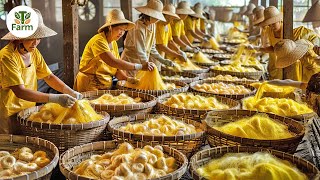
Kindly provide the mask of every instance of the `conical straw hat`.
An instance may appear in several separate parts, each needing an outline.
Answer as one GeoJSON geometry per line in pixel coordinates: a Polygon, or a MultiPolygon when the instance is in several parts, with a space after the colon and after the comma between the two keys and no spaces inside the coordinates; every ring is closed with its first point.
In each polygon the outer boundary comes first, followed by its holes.
{"type": "Polygon", "coordinates": [[[138,7],[134,8],[138,11],[149,16],[162,21],[166,22],[166,21],[162,13],[163,9],[163,5],[161,1],[159,0],[149,0],[146,6],[138,7]]]}
{"type": "Polygon", "coordinates": [[[247,15],[247,16],[252,14],[253,13],[253,9],[256,8],[255,4],[251,3],[249,3],[249,6],[248,4],[247,9],[245,13],[243,14],[246,15],[247,15]]]}
{"type": "Polygon", "coordinates": [[[106,15],[106,20],[105,24],[98,29],[98,31],[99,33],[103,31],[103,29],[109,26],[119,24],[127,24],[127,30],[134,28],[135,24],[132,22],[126,19],[122,11],[118,9],[111,9],[113,10],[109,11],[107,17],[106,15]]]}
{"type": "Polygon", "coordinates": [[[244,6],[240,7],[240,9],[239,14],[243,15],[247,10],[247,6],[244,6]]]}
{"type": "Polygon", "coordinates": [[[255,17],[254,22],[253,20],[253,25],[257,25],[263,21],[264,19],[264,12],[265,8],[263,6],[260,6],[256,7],[253,11],[253,13],[255,17]]]}
{"type": "Polygon", "coordinates": [[[181,19],[180,18],[176,13],[176,9],[173,4],[166,4],[168,5],[164,6],[163,10],[163,14],[165,14],[173,17],[177,19],[181,19]]]}
{"type": "Polygon", "coordinates": [[[194,10],[197,8],[203,9],[202,4],[200,2],[196,2],[198,3],[194,4],[193,9],[194,10]]]}
{"type": "Polygon", "coordinates": [[[8,33],[0,39],[4,40],[22,40],[35,39],[39,39],[52,36],[57,34],[56,32],[44,25],[43,19],[41,13],[38,9],[32,9],[37,13],[38,17],[38,27],[37,29],[31,36],[24,38],[14,36],[11,32],[8,33]]]}
{"type": "Polygon", "coordinates": [[[276,66],[276,68],[284,68],[289,66],[293,64],[298,60],[302,58],[307,52],[309,48],[309,44],[307,41],[307,40],[302,39],[298,40],[295,42],[289,39],[284,39],[277,42],[277,43],[274,48],[274,52],[277,57],[276,66]]]}
{"type": "Polygon", "coordinates": [[[277,8],[273,6],[271,6],[267,7],[264,11],[264,21],[263,21],[258,25],[263,26],[267,26],[283,20],[283,15],[277,8]]]}
{"type": "Polygon", "coordinates": [[[183,1],[179,2],[179,3],[176,9],[176,14],[183,14],[188,15],[195,14],[195,12],[190,8],[190,4],[186,1],[183,1]]]}
{"type": "Polygon", "coordinates": [[[320,2],[319,0],[315,2],[307,12],[303,20],[303,22],[311,22],[320,21],[320,15],[319,17],[320,11],[320,2]]]}
{"type": "Polygon", "coordinates": [[[202,7],[201,9],[198,5],[198,7],[194,9],[195,13],[196,14],[193,14],[189,15],[197,18],[206,19],[203,15],[203,11],[204,12],[202,9],[202,7]]]}

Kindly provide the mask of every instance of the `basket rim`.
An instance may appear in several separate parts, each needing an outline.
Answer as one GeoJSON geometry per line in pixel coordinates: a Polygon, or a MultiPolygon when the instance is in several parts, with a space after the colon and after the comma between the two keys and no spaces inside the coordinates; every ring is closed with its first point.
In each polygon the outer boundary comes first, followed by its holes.
{"type": "Polygon", "coordinates": [[[209,48],[201,48],[201,50],[199,50],[203,53],[212,54],[218,54],[225,53],[225,51],[220,49],[221,50],[216,50],[209,48]]]}
{"type": "MultiPolygon", "coordinates": [[[[187,79],[183,79],[175,80],[171,79],[174,81],[180,81],[188,84],[189,83],[194,82],[192,81],[196,81],[200,79],[199,76],[199,74],[197,74],[189,72],[176,72],[168,70],[164,70],[166,71],[162,71],[159,73],[163,76],[170,76],[177,75],[189,78],[187,79]]],[[[165,80],[170,80],[168,79],[162,79],[165,80]]]]}
{"type": "Polygon", "coordinates": [[[246,75],[255,76],[259,76],[259,80],[261,76],[262,76],[263,72],[264,71],[258,70],[255,72],[241,72],[227,71],[212,69],[212,67],[210,67],[210,71],[214,72],[215,73],[222,74],[222,73],[238,76],[242,76],[240,75],[244,76],[246,75]]]}
{"type": "Polygon", "coordinates": [[[0,134],[0,137],[1,141],[8,141],[8,143],[17,143],[30,144],[44,147],[45,148],[52,151],[54,155],[53,159],[51,160],[49,164],[37,170],[24,175],[18,176],[11,178],[4,178],[4,180],[11,180],[16,178],[23,179],[28,179],[32,178],[37,179],[45,176],[51,172],[57,165],[59,161],[59,151],[57,147],[51,142],[47,140],[37,137],[26,136],[7,134],[0,134]],[[39,175],[43,175],[41,176],[39,178],[39,175]]]}
{"type": "MultiPolygon", "coordinates": [[[[216,147],[199,151],[190,158],[189,170],[192,177],[196,179],[202,179],[203,177],[198,174],[196,170],[196,165],[199,160],[198,157],[202,158],[208,158],[203,155],[203,154],[208,152],[208,155],[211,157],[211,154],[223,154],[223,155],[227,153],[249,153],[251,154],[257,152],[267,152],[278,158],[283,160],[285,156],[287,156],[292,157],[292,161],[290,161],[293,165],[297,161],[301,161],[306,164],[307,171],[308,170],[313,169],[311,170],[315,173],[314,174],[320,173],[317,167],[310,162],[300,157],[282,151],[271,149],[261,147],[243,146],[218,146],[220,147],[216,147]]],[[[211,160],[214,159],[212,157],[211,160]]]]}
{"type": "MultiPolygon", "coordinates": [[[[59,162],[59,166],[60,170],[65,177],[69,179],[73,179],[71,178],[73,177],[77,179],[81,178],[82,179],[91,179],[80,175],[78,175],[72,171],[67,168],[64,163],[64,159],[72,155],[73,156],[89,151],[104,150],[107,148],[106,146],[112,143],[113,146],[116,146],[109,149],[116,149],[119,143],[115,141],[97,141],[99,142],[94,142],[74,147],[69,149],[60,155],[59,162]],[[96,147],[96,145],[101,145],[99,144],[103,144],[103,148],[96,147]],[[79,153],[76,153],[78,148],[82,150],[78,152],[79,153]]],[[[178,169],[173,172],[161,177],[163,180],[163,178],[172,177],[175,175],[179,175],[179,173],[183,174],[187,171],[188,165],[188,160],[186,156],[182,153],[176,149],[173,148],[165,145],[160,145],[163,147],[164,151],[165,154],[169,154],[173,153],[171,157],[179,157],[183,160],[182,165],[178,169]]]]}
{"type": "MultiPolygon", "coordinates": [[[[220,74],[213,72],[207,72],[209,73],[204,73],[200,75],[200,80],[208,80],[208,78],[213,77],[220,75],[226,76],[224,75],[230,75],[228,74],[220,74]]],[[[222,81],[233,82],[249,83],[251,83],[259,82],[259,80],[249,78],[245,78],[248,80],[240,80],[230,81],[224,80],[222,81]]],[[[242,78],[234,75],[232,75],[230,76],[234,76],[240,78],[242,78]]],[[[222,80],[218,80],[216,81],[220,81],[222,80]]]]}
{"type": "MultiPolygon", "coordinates": [[[[211,111],[215,111],[215,109],[211,110],[192,109],[186,109],[178,108],[174,108],[164,104],[164,101],[170,98],[173,94],[170,94],[170,96],[159,98],[158,104],[159,102],[160,107],[170,110],[173,110],[177,112],[186,113],[197,114],[201,114],[206,113],[211,111]]],[[[203,92],[187,92],[185,93],[190,93],[195,95],[199,95],[207,97],[214,97],[218,99],[218,101],[222,102],[223,101],[231,101],[231,102],[236,104],[237,105],[230,108],[228,109],[237,109],[241,107],[240,103],[237,101],[231,98],[220,96],[203,92]]]]}
{"type": "Polygon", "coordinates": [[[196,133],[184,135],[166,136],[162,136],[144,135],[132,133],[120,130],[115,128],[114,126],[120,123],[127,122],[142,122],[149,118],[151,118],[163,115],[164,114],[147,114],[145,115],[137,115],[133,117],[124,116],[116,118],[113,118],[108,124],[107,129],[114,134],[124,137],[129,138],[135,140],[140,140],[144,141],[146,140],[159,141],[163,142],[164,141],[178,141],[182,140],[185,141],[194,139],[199,138],[205,135],[206,134],[206,130],[205,125],[199,122],[190,119],[184,118],[180,118],[178,117],[165,115],[175,120],[182,121],[185,123],[190,124],[198,124],[202,131],[196,133]],[[120,119],[121,117],[122,122],[114,122],[119,119],[120,119]]]}
{"type": "Polygon", "coordinates": [[[113,110],[114,111],[138,110],[149,108],[155,106],[157,102],[157,98],[154,96],[150,94],[135,91],[123,90],[98,90],[94,91],[89,91],[82,93],[85,99],[93,96],[101,96],[108,93],[108,94],[117,95],[123,93],[124,93],[131,97],[144,97],[146,101],[147,102],[141,102],[134,104],[117,105],[105,104],[100,104],[92,103],[90,100],[90,104],[95,108],[102,109],[105,111],[113,110]]]}
{"type": "Polygon", "coordinates": [[[35,106],[30,108],[25,109],[21,111],[17,114],[17,121],[19,121],[20,125],[24,126],[40,128],[41,129],[50,129],[69,130],[81,130],[90,129],[102,126],[108,123],[110,119],[110,115],[106,112],[100,112],[104,115],[103,119],[86,123],[74,124],[57,124],[42,122],[37,122],[29,120],[28,119],[29,116],[31,112],[38,112],[43,105],[39,106],[35,106]],[[27,118],[25,117],[26,115],[27,117],[27,118]]]}
{"type": "Polygon", "coordinates": [[[288,138],[279,139],[273,140],[255,139],[251,138],[246,138],[225,133],[208,125],[206,121],[206,120],[202,123],[205,123],[207,127],[207,132],[209,136],[213,134],[212,133],[221,135],[226,138],[236,142],[241,142],[245,141],[249,142],[249,141],[254,143],[255,142],[269,143],[271,145],[272,143],[279,142],[289,142],[303,137],[305,133],[305,127],[297,121],[291,118],[277,115],[276,114],[261,112],[248,110],[238,109],[240,110],[235,109],[237,110],[223,110],[212,111],[208,113],[207,116],[209,116],[209,113],[219,113],[223,114],[227,111],[231,112],[235,112],[232,114],[238,114],[238,112],[245,112],[249,113],[249,116],[255,115],[255,114],[260,113],[267,114],[270,118],[275,120],[288,127],[286,123],[280,122],[279,118],[280,119],[287,120],[294,124],[297,128],[297,125],[301,130],[299,133],[292,137],[288,138]],[[254,114],[250,114],[253,113],[255,113],[254,114]]]}
{"type": "Polygon", "coordinates": [[[254,95],[255,94],[257,90],[253,86],[239,82],[227,81],[216,80],[212,80],[206,79],[208,80],[201,80],[193,82],[189,84],[191,90],[192,89],[194,91],[217,95],[219,96],[223,96],[235,99],[241,99],[245,97],[254,95]],[[251,92],[250,93],[242,94],[219,94],[211,92],[206,92],[200,91],[194,88],[195,85],[198,84],[210,83],[208,84],[217,83],[218,83],[221,82],[228,84],[242,85],[246,88],[251,90],[251,92]]]}

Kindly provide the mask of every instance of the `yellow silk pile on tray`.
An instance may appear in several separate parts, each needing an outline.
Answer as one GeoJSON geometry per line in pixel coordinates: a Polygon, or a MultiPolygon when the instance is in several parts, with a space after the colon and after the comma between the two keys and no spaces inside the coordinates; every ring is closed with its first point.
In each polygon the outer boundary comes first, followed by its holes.
{"type": "Polygon", "coordinates": [[[170,118],[170,117],[163,115],[160,116],[156,118],[151,118],[141,123],[137,123],[133,124],[129,123],[126,125],[119,128],[119,130],[120,130],[136,134],[150,135],[163,136],[161,135],[167,136],[184,135],[189,134],[193,134],[201,131],[201,129],[197,129],[194,125],[185,123],[182,121],[175,120],[170,118]]]}
{"type": "Polygon", "coordinates": [[[306,180],[309,178],[289,162],[278,158],[266,152],[257,152],[253,154],[245,153],[229,153],[220,158],[211,160],[210,162],[203,166],[197,169],[197,172],[203,177],[207,179],[222,180],[306,180]]]}
{"type": "Polygon", "coordinates": [[[167,80],[189,80],[193,78],[191,78],[178,75],[168,76],[162,75],[162,79],[167,80]]]}
{"type": "Polygon", "coordinates": [[[121,93],[121,94],[117,96],[113,96],[112,94],[107,93],[105,94],[104,94],[98,98],[90,101],[91,103],[96,104],[102,104],[117,105],[134,104],[139,103],[143,100],[139,97],[133,98],[124,93],[121,93]]]}
{"type": "Polygon", "coordinates": [[[139,79],[139,83],[135,84],[132,84],[127,81],[125,84],[125,87],[136,89],[147,90],[168,90],[177,88],[174,83],[164,83],[158,70],[156,65],[152,71],[139,71],[136,76],[137,79],[139,79]]]}
{"type": "Polygon", "coordinates": [[[206,97],[198,95],[195,95],[191,93],[181,93],[173,95],[164,102],[165,105],[175,108],[188,109],[210,110],[217,109],[227,109],[230,107],[229,106],[220,102],[214,97],[206,97]]]}
{"type": "Polygon", "coordinates": [[[295,88],[291,86],[278,86],[266,83],[263,83],[258,82],[254,83],[251,83],[250,85],[256,88],[260,91],[265,92],[275,92],[280,93],[284,95],[287,95],[294,92],[295,88]]]}
{"type": "Polygon", "coordinates": [[[214,37],[211,37],[208,42],[203,42],[201,43],[201,47],[202,47],[215,50],[219,50],[220,48],[220,47],[217,41],[214,37]]]}
{"type": "Polygon", "coordinates": [[[212,61],[204,54],[200,51],[199,52],[194,54],[193,57],[193,61],[200,63],[214,63],[214,61],[212,61]]]}
{"type": "Polygon", "coordinates": [[[234,83],[227,83],[220,82],[216,83],[209,83],[197,84],[193,87],[197,90],[203,92],[208,92],[218,94],[225,94],[229,95],[240,94],[247,94],[251,93],[251,90],[242,85],[232,84],[234,83]]]}
{"type": "Polygon", "coordinates": [[[38,112],[31,114],[28,120],[39,122],[42,122],[56,124],[75,124],[86,123],[100,120],[104,117],[101,115],[97,114],[90,104],[88,100],[77,100],[75,104],[70,108],[65,108],[55,103],[48,103],[43,106],[38,112]]]}
{"type": "Polygon", "coordinates": [[[167,68],[177,72],[181,72],[185,70],[202,70],[202,68],[201,68],[190,61],[190,59],[187,59],[187,61],[182,61],[178,59],[174,59],[174,61],[176,64],[176,66],[174,67],[169,67],[167,68]]]}
{"type": "Polygon", "coordinates": [[[225,75],[220,75],[222,74],[218,75],[214,77],[210,77],[205,79],[208,80],[215,80],[230,81],[248,81],[248,80],[252,81],[252,79],[243,78],[235,77],[237,76],[225,75]]]}
{"type": "Polygon", "coordinates": [[[256,114],[256,115],[238,120],[237,121],[228,123],[221,126],[213,126],[213,129],[214,128],[227,134],[228,134],[240,137],[247,138],[265,140],[273,140],[289,138],[294,136],[293,134],[288,131],[288,127],[285,125],[275,120],[271,119],[268,115],[264,114],[256,114]]]}
{"type": "Polygon", "coordinates": [[[216,70],[224,71],[239,72],[256,72],[258,71],[254,68],[250,67],[244,67],[239,63],[231,63],[233,64],[222,66],[218,65],[211,67],[211,69],[216,70]]]}

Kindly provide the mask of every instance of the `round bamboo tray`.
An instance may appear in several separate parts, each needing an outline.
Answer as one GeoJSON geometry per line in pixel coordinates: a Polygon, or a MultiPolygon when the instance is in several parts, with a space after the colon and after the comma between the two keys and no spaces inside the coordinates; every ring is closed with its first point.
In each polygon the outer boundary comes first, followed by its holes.
{"type": "Polygon", "coordinates": [[[101,120],[88,123],[78,124],[56,124],[44,123],[36,122],[28,120],[28,118],[31,114],[40,110],[41,106],[36,106],[24,110],[18,113],[17,120],[19,121],[18,125],[21,130],[22,134],[28,136],[34,136],[42,138],[50,141],[57,146],[60,152],[61,153],[72,147],[79,145],[85,144],[93,141],[97,141],[104,137],[104,131],[110,118],[109,114],[103,112],[104,118],[101,120]]]}
{"type": "Polygon", "coordinates": [[[167,93],[172,93],[185,92],[187,91],[189,87],[186,83],[178,81],[168,80],[163,81],[166,82],[177,84],[176,85],[181,87],[179,88],[178,88],[170,90],[146,90],[134,89],[123,86],[125,85],[125,81],[118,81],[117,86],[118,89],[125,90],[129,90],[139,92],[145,93],[153,95],[157,97],[167,93]]]}
{"type": "MultiPolygon", "coordinates": [[[[158,113],[166,114],[169,115],[177,117],[191,119],[199,122],[205,118],[206,113],[207,113],[215,110],[205,110],[189,109],[185,109],[175,108],[165,105],[164,103],[167,99],[171,97],[171,94],[167,94],[166,96],[167,97],[163,96],[159,99],[158,106],[158,113]]],[[[220,102],[227,105],[232,109],[239,109],[241,104],[237,101],[229,98],[218,96],[213,95],[211,94],[199,92],[192,92],[192,94],[196,95],[200,95],[206,97],[214,97],[220,102]]]]}
{"type": "Polygon", "coordinates": [[[202,53],[213,54],[221,54],[226,52],[222,50],[217,50],[205,48],[202,48],[201,51],[202,53]]]}
{"type": "Polygon", "coordinates": [[[256,80],[260,80],[261,76],[263,75],[263,71],[257,70],[257,72],[239,72],[227,71],[217,70],[210,68],[210,71],[217,74],[228,74],[234,76],[240,77],[240,78],[244,77],[256,80]]]}
{"type": "MultiPolygon", "coordinates": [[[[183,70],[183,72],[185,72],[197,74],[205,73],[209,72],[210,69],[208,67],[200,66],[199,67],[203,69],[197,70],[183,70]]],[[[173,71],[171,70],[166,67],[164,65],[162,69],[166,71],[173,71]]]]}
{"type": "MultiPolygon", "coordinates": [[[[162,71],[160,72],[162,76],[171,76],[178,75],[183,77],[187,77],[187,79],[180,79],[176,81],[180,81],[188,84],[195,81],[199,80],[199,78],[198,74],[186,72],[182,72],[166,71],[162,71]]],[[[168,79],[163,79],[166,80],[168,79]]]]}
{"type": "MultiPolygon", "coordinates": [[[[81,146],[77,146],[68,150],[61,155],[59,162],[59,167],[62,173],[67,179],[74,180],[89,180],[90,178],[78,175],[71,171],[74,167],[84,160],[89,159],[91,155],[101,154],[115,150],[118,146],[118,143],[114,141],[101,141],[99,142],[95,142],[87,144],[81,146]]],[[[157,179],[166,180],[173,180],[180,179],[187,169],[188,161],[184,154],[183,154],[177,150],[167,146],[162,146],[163,148],[164,154],[175,158],[179,168],[175,171],[157,179]]],[[[135,144],[131,144],[137,147],[142,147],[135,144]]]]}
{"type": "Polygon", "coordinates": [[[150,114],[148,115],[138,115],[134,117],[130,117],[126,116],[121,117],[112,119],[108,124],[108,130],[113,133],[114,140],[121,142],[125,141],[126,142],[130,142],[131,144],[135,144],[139,143],[141,146],[150,145],[152,146],[160,144],[161,145],[167,145],[173,148],[178,150],[184,154],[189,157],[199,149],[204,144],[205,140],[205,133],[206,129],[204,124],[188,119],[173,117],[171,116],[170,118],[187,123],[187,124],[191,124],[203,131],[192,134],[185,135],[167,136],[158,136],[135,134],[119,130],[120,127],[124,126],[129,123],[134,124],[143,122],[150,118],[154,118],[162,114],[150,114]]]}
{"type": "Polygon", "coordinates": [[[222,54],[215,54],[214,53],[213,58],[218,60],[220,61],[225,60],[230,60],[232,58],[233,54],[224,53],[222,54]]]}
{"type": "Polygon", "coordinates": [[[107,93],[112,95],[117,96],[123,93],[124,93],[133,98],[139,97],[143,100],[142,101],[141,103],[133,104],[117,105],[103,104],[95,104],[91,103],[95,110],[99,112],[103,111],[109,113],[110,117],[127,115],[146,114],[151,112],[153,107],[155,106],[157,102],[157,98],[154,96],[144,93],[132,91],[122,90],[99,90],[97,91],[91,91],[82,93],[84,97],[85,98],[91,100],[98,98],[103,95],[107,93]]]}
{"type": "Polygon", "coordinates": [[[240,146],[225,146],[223,147],[217,147],[204,150],[200,151],[193,156],[192,157],[190,161],[190,171],[192,178],[196,180],[205,179],[205,178],[200,176],[197,172],[197,169],[202,166],[210,162],[210,160],[219,158],[226,154],[227,153],[246,153],[265,152],[269,153],[275,156],[280,159],[289,161],[290,162],[296,166],[297,168],[308,176],[308,179],[315,179],[316,176],[319,171],[316,166],[315,166],[311,163],[301,158],[294,155],[279,151],[275,150],[262,148],[258,147],[240,146]]]}
{"type": "MultiPolygon", "coordinates": [[[[212,77],[218,76],[219,74],[212,72],[208,72],[210,73],[204,73],[199,75],[200,80],[205,80],[212,77]]],[[[247,78],[247,80],[229,81],[232,82],[237,82],[250,85],[252,83],[258,82],[258,80],[250,79],[247,78]]]]}
{"type": "Polygon", "coordinates": [[[216,95],[225,97],[230,98],[237,100],[243,99],[243,98],[254,95],[256,92],[256,88],[253,87],[249,85],[238,82],[223,81],[211,80],[202,80],[198,81],[195,82],[191,83],[190,82],[190,87],[192,90],[193,91],[206,93],[216,95]],[[218,94],[211,92],[206,92],[200,91],[194,88],[195,85],[199,84],[210,83],[218,83],[221,82],[228,84],[242,85],[246,88],[250,89],[251,91],[250,93],[246,94],[218,94]]]}
{"type": "Polygon", "coordinates": [[[194,61],[191,61],[197,65],[205,67],[209,67],[214,66],[219,64],[220,63],[214,60],[212,60],[212,63],[202,63],[194,61]]]}
{"type": "Polygon", "coordinates": [[[5,134],[0,134],[0,150],[3,151],[7,151],[12,152],[19,148],[26,147],[30,148],[33,152],[40,150],[44,151],[48,154],[46,155],[52,160],[49,164],[42,168],[24,175],[19,176],[11,178],[8,178],[0,177],[3,180],[18,180],[27,179],[50,180],[51,175],[53,170],[56,166],[58,164],[59,156],[59,152],[57,148],[54,144],[47,140],[36,137],[21,136],[5,134]]]}
{"type": "Polygon", "coordinates": [[[230,145],[238,145],[253,146],[269,148],[278,150],[286,152],[294,153],[296,149],[303,137],[305,133],[305,129],[303,125],[296,121],[290,118],[284,117],[269,113],[265,113],[271,118],[276,120],[282,123],[287,126],[290,132],[296,136],[290,138],[275,140],[261,140],[248,138],[244,138],[224,133],[210,126],[214,123],[222,124],[236,121],[243,118],[250,117],[260,112],[255,111],[242,110],[223,110],[219,111],[212,111],[207,114],[205,121],[207,125],[208,139],[209,144],[213,147],[217,146],[230,145]]]}

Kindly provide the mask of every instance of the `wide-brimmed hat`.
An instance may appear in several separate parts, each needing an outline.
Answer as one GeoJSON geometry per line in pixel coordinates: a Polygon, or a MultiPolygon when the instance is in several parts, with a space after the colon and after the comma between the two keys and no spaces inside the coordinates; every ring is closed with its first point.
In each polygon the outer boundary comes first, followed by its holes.
{"type": "Polygon", "coordinates": [[[202,8],[199,6],[195,8],[194,9],[195,14],[191,14],[190,16],[203,19],[206,19],[204,15],[203,17],[204,10],[203,12],[202,8]]]}
{"type": "Polygon", "coordinates": [[[39,39],[56,35],[57,33],[51,29],[44,25],[43,19],[41,13],[38,9],[32,9],[37,13],[38,17],[38,27],[37,29],[31,36],[24,38],[14,36],[11,32],[8,33],[0,39],[4,40],[22,40],[35,39],[39,39]]]}
{"type": "Polygon", "coordinates": [[[274,52],[277,57],[276,64],[276,68],[284,68],[289,66],[293,64],[298,60],[302,58],[308,51],[309,47],[309,42],[308,44],[307,40],[302,39],[295,41],[295,42],[289,39],[284,39],[277,42],[277,43],[274,48],[274,52]]]}
{"type": "Polygon", "coordinates": [[[256,9],[256,5],[252,3],[249,3],[247,7],[247,9],[244,14],[244,15],[248,15],[247,16],[252,14],[254,9],[255,7],[256,9]]]}
{"type": "Polygon", "coordinates": [[[319,17],[320,9],[320,2],[319,0],[315,2],[307,12],[303,20],[303,22],[311,22],[320,21],[320,15],[319,17]]]}
{"type": "Polygon", "coordinates": [[[181,19],[180,18],[176,13],[176,9],[173,4],[168,4],[164,6],[163,10],[163,14],[165,14],[173,17],[177,19],[181,19]]]}
{"type": "Polygon", "coordinates": [[[258,25],[263,26],[267,26],[278,22],[283,20],[283,14],[274,6],[271,6],[267,7],[264,11],[264,21],[263,21],[258,25]]]}
{"type": "Polygon", "coordinates": [[[242,6],[241,8],[240,6],[239,14],[243,15],[247,10],[247,6],[242,6]]]}
{"type": "Polygon", "coordinates": [[[257,7],[253,10],[254,18],[255,18],[253,22],[253,25],[257,25],[263,21],[264,19],[264,12],[265,8],[263,6],[259,6],[257,7]]]}
{"type": "Polygon", "coordinates": [[[162,13],[163,9],[163,5],[161,1],[159,0],[149,0],[146,6],[138,7],[134,8],[138,11],[149,16],[162,21],[166,22],[166,21],[162,13]]]}
{"type": "Polygon", "coordinates": [[[190,8],[190,4],[186,1],[183,1],[179,2],[177,7],[176,10],[176,14],[181,14],[188,15],[195,14],[195,12],[190,8]]]}
{"type": "Polygon", "coordinates": [[[194,3],[193,10],[197,8],[203,9],[202,4],[199,2],[198,1],[195,5],[194,3]]]}
{"type": "Polygon", "coordinates": [[[113,10],[109,11],[106,17],[106,21],[105,24],[98,29],[98,33],[102,32],[104,28],[105,28],[112,25],[121,24],[127,24],[127,30],[134,28],[135,24],[132,22],[126,19],[122,11],[118,9],[111,9],[113,10]]]}

